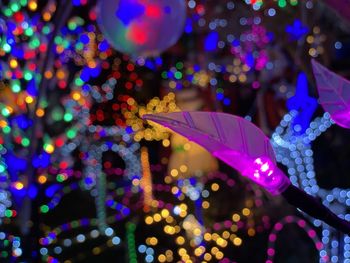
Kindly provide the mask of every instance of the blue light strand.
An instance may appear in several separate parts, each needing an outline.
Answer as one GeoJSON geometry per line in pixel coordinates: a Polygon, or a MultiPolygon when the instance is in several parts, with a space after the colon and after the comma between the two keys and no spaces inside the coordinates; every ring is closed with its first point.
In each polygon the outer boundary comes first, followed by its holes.
{"type": "MultiPolygon", "coordinates": [[[[293,132],[292,124],[294,119],[298,113],[295,111],[291,111],[284,116],[272,135],[271,142],[275,150],[277,161],[287,166],[291,182],[295,185],[303,189],[308,193],[317,197],[323,200],[323,204],[329,208],[341,217],[350,220],[350,215],[347,210],[350,205],[350,189],[334,188],[330,190],[320,188],[317,183],[313,162],[312,142],[330,127],[334,122],[331,118],[329,113],[324,113],[322,117],[318,117],[314,119],[304,133],[298,135],[293,132]]],[[[320,250],[320,262],[324,262],[323,259],[328,256],[331,262],[350,262],[350,238],[346,236],[339,236],[338,232],[321,221],[312,218],[311,220],[316,227],[322,227],[322,235],[321,239],[325,247],[320,250]],[[339,244],[343,244],[341,249],[339,244]]]]}

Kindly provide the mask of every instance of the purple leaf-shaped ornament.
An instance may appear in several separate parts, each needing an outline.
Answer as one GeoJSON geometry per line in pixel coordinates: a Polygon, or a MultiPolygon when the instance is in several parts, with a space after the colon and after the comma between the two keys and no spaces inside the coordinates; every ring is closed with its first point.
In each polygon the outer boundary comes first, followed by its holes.
{"type": "Polygon", "coordinates": [[[313,60],[312,63],[313,70],[316,81],[319,94],[319,99],[320,103],[325,111],[330,113],[331,117],[337,125],[346,128],[350,128],[350,81],[349,81],[329,70],[317,62],[313,60]]]}
{"type": "Polygon", "coordinates": [[[165,113],[144,115],[143,118],[160,124],[178,133],[192,141],[200,145],[210,152],[216,157],[237,170],[243,175],[249,178],[267,190],[274,195],[280,194],[290,185],[290,181],[276,165],[275,156],[274,152],[269,140],[260,129],[250,122],[240,117],[224,113],[208,112],[175,112],[173,113],[165,113]]]}

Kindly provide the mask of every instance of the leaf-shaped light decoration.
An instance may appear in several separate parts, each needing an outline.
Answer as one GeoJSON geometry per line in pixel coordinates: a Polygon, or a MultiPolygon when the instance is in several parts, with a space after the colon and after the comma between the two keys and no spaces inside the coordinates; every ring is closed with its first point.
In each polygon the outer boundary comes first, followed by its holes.
{"type": "Polygon", "coordinates": [[[150,114],[142,116],[145,119],[150,120],[165,126],[197,143],[209,151],[215,156],[237,170],[243,175],[249,178],[267,190],[274,195],[281,194],[288,202],[314,217],[321,220],[345,233],[350,234],[350,223],[338,217],[317,199],[294,186],[279,168],[277,167],[273,150],[268,138],[263,133],[260,129],[245,119],[236,116],[223,113],[209,112],[175,112],[171,113],[150,114]]]}
{"type": "Polygon", "coordinates": [[[275,155],[269,140],[262,131],[250,122],[240,117],[224,113],[208,112],[176,112],[172,113],[166,113],[143,115],[144,119],[150,120],[165,126],[202,146],[216,157],[237,170],[243,175],[249,178],[266,189],[273,194],[280,194],[290,185],[290,181],[276,165],[275,155]]]}
{"type": "Polygon", "coordinates": [[[319,100],[324,110],[330,113],[332,119],[340,126],[346,128],[350,128],[350,81],[349,81],[329,70],[317,62],[313,60],[312,63],[313,70],[315,77],[319,94],[319,100]]]}

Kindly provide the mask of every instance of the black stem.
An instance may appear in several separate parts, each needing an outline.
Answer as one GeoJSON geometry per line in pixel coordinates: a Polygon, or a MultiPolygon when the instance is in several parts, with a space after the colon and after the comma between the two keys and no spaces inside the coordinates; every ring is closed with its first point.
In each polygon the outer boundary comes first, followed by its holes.
{"type": "Polygon", "coordinates": [[[350,234],[350,222],[340,218],[324,205],[317,199],[291,184],[281,195],[292,205],[300,209],[309,215],[315,218],[323,221],[329,225],[342,232],[346,234],[350,234]]]}

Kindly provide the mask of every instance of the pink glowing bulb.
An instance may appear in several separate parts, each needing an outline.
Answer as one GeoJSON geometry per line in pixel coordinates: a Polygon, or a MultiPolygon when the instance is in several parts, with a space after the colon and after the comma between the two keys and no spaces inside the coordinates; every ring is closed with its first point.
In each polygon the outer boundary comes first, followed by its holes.
{"type": "Polygon", "coordinates": [[[260,129],[250,122],[242,118],[224,113],[208,112],[176,112],[174,113],[167,113],[144,115],[144,119],[150,120],[165,126],[202,146],[216,157],[229,165],[239,171],[242,175],[247,177],[267,190],[272,194],[276,195],[282,192],[290,185],[290,181],[276,165],[275,156],[274,152],[269,140],[260,129]]]}

